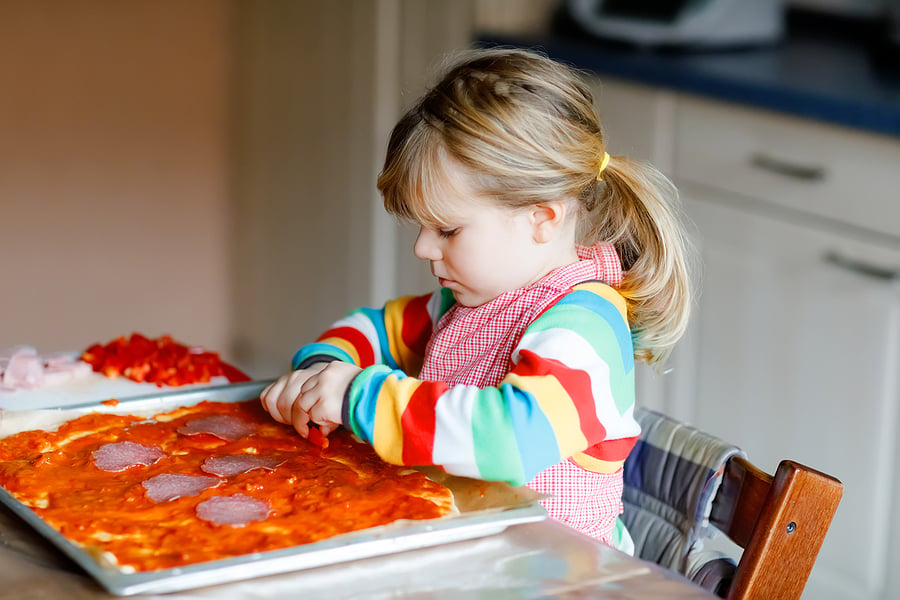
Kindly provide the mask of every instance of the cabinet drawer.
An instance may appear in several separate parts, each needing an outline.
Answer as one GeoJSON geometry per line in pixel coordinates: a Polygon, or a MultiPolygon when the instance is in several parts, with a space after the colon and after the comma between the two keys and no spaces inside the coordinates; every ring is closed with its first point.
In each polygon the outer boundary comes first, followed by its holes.
{"type": "Polygon", "coordinates": [[[873,135],[801,119],[688,97],[680,97],[677,105],[674,166],[676,178],[727,191],[840,222],[900,237],[900,139],[873,135]]]}

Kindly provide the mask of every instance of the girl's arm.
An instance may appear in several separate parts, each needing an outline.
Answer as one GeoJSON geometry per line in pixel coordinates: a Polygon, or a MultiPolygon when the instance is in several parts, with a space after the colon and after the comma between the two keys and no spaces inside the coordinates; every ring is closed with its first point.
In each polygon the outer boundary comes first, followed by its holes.
{"type": "Polygon", "coordinates": [[[293,370],[303,369],[315,363],[338,360],[354,364],[363,368],[380,364],[416,376],[422,367],[425,346],[431,334],[433,323],[452,305],[452,294],[443,290],[418,297],[408,296],[387,302],[382,309],[361,308],[334,324],[313,343],[302,347],[296,352],[292,360],[293,370]]]}
{"type": "Polygon", "coordinates": [[[411,465],[438,464],[453,474],[522,485],[546,468],[578,453],[578,458],[611,471],[619,468],[640,431],[632,417],[634,393],[634,365],[631,335],[626,322],[624,301],[618,293],[602,283],[580,284],[528,326],[514,352],[512,370],[497,387],[452,386],[438,382],[424,382],[382,365],[363,370],[353,381],[344,400],[342,423],[361,437],[371,442],[379,455],[388,462],[411,465]]]}

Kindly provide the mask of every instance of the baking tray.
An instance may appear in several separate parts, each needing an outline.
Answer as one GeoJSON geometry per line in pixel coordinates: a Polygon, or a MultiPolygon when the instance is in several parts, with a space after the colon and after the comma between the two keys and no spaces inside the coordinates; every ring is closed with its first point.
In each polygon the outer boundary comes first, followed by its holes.
{"type": "MultiPolygon", "coordinates": [[[[337,536],[310,544],[149,572],[129,572],[104,564],[79,545],[70,541],[30,509],[0,486],[0,501],[50,542],[73,560],[111,594],[123,596],[141,593],[165,593],[289,572],[493,535],[513,525],[539,521],[546,518],[546,512],[538,503],[540,496],[528,489],[447,476],[440,481],[453,491],[460,514],[426,521],[403,521],[337,536]]],[[[29,429],[41,428],[48,429],[87,412],[101,412],[149,416],[205,400],[235,402],[257,398],[270,381],[224,385],[195,390],[167,392],[119,401],[114,407],[96,402],[46,410],[0,412],[0,437],[29,429]]]]}

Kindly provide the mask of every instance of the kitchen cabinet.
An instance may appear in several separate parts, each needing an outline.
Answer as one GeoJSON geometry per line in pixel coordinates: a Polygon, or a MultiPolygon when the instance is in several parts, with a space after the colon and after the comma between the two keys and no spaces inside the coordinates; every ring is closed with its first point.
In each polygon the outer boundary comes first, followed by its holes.
{"type": "MultiPolygon", "coordinates": [[[[831,473],[843,481],[846,490],[808,588],[808,598],[877,598],[886,574],[889,538],[885,527],[894,512],[891,484],[897,420],[897,383],[900,342],[900,285],[879,266],[866,267],[870,256],[884,250],[861,243],[850,244],[841,236],[796,224],[773,215],[722,204],[715,190],[686,187],[686,208],[702,234],[703,287],[695,322],[695,390],[691,414],[685,415],[696,425],[745,448],[759,465],[772,472],[780,459],[788,457],[831,473]]],[[[900,266],[900,251],[896,252],[893,263],[900,266]]]]}
{"type": "Polygon", "coordinates": [[[633,137],[622,128],[609,130],[610,142],[630,146],[668,172],[680,187],[685,213],[695,230],[701,268],[701,289],[689,333],[673,357],[670,375],[639,378],[639,403],[658,408],[743,447],[756,462],[771,472],[782,458],[791,458],[839,477],[845,484],[844,496],[804,594],[817,600],[885,600],[897,590],[900,559],[897,464],[900,391],[900,266],[900,144],[897,140],[655,89],[605,81],[598,85],[599,106],[608,127],[616,127],[615,115],[643,107],[649,110],[644,121],[632,113],[633,137]]]}

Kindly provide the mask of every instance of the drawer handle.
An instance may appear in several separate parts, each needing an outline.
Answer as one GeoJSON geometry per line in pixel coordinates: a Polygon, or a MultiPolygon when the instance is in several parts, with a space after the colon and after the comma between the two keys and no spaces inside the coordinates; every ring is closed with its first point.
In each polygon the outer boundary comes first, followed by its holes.
{"type": "Polygon", "coordinates": [[[892,269],[888,267],[873,264],[845,256],[833,250],[829,250],[825,254],[823,258],[825,262],[853,273],[871,278],[887,281],[900,280],[900,269],[892,269]]]}
{"type": "Polygon", "coordinates": [[[821,181],[825,179],[826,171],[824,167],[812,165],[804,165],[791,162],[765,154],[757,153],[751,157],[750,163],[756,168],[780,175],[809,182],[821,181]]]}

